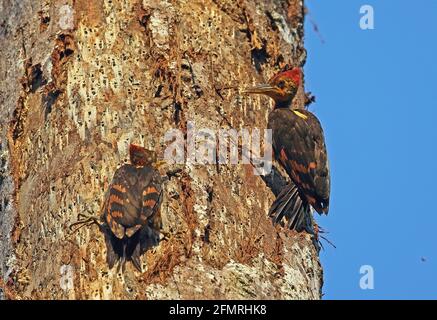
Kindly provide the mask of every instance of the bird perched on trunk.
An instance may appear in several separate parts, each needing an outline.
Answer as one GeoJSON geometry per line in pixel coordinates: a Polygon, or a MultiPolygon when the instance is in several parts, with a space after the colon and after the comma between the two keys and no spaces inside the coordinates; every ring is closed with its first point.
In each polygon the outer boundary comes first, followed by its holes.
{"type": "Polygon", "coordinates": [[[292,106],[292,102],[297,93],[302,78],[300,68],[294,68],[290,70],[281,72],[274,76],[268,83],[247,89],[245,93],[266,95],[274,99],[275,104],[273,110],[269,115],[268,128],[272,130],[273,148],[275,157],[293,181],[282,190],[272,205],[269,213],[275,223],[280,222],[285,216],[288,221],[288,227],[299,232],[304,231],[314,234],[314,229],[312,223],[311,206],[320,214],[328,214],[330,191],[330,174],[323,130],[319,121],[314,114],[304,109],[297,109],[292,106]]]}
{"type": "Polygon", "coordinates": [[[148,249],[159,244],[161,221],[159,210],[163,193],[162,189],[163,179],[156,167],[156,154],[139,146],[131,144],[129,150],[131,164],[126,164],[117,169],[105,197],[100,218],[90,218],[75,223],[71,226],[97,223],[104,234],[107,248],[107,262],[110,269],[119,261],[119,268],[124,269],[126,261],[132,261],[133,265],[141,272],[140,256],[148,249]]]}

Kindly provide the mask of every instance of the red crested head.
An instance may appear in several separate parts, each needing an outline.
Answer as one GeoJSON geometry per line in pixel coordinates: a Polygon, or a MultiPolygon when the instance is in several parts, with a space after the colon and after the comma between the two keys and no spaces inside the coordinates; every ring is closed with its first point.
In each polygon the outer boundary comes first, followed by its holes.
{"type": "Polygon", "coordinates": [[[268,96],[274,99],[276,108],[283,107],[289,107],[293,99],[297,94],[298,88],[301,83],[302,79],[302,73],[299,67],[292,68],[294,69],[281,72],[272,77],[268,83],[269,84],[263,84],[246,90],[247,93],[259,94],[263,94],[268,96]]]}
{"type": "Polygon", "coordinates": [[[269,81],[270,83],[277,79],[278,78],[287,78],[294,82],[296,86],[299,86],[301,82],[302,75],[301,71],[299,67],[294,67],[293,69],[281,72],[277,74],[269,81]]]}

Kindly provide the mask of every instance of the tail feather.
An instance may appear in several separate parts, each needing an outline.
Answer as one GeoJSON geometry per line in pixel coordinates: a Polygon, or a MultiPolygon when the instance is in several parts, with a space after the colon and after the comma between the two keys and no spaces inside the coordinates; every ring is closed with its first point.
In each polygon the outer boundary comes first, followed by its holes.
{"type": "Polygon", "coordinates": [[[105,223],[100,227],[104,234],[107,250],[107,259],[108,267],[111,269],[118,264],[117,272],[124,272],[126,262],[131,261],[134,266],[138,271],[142,272],[140,256],[146,252],[149,249],[159,244],[159,230],[156,230],[148,225],[146,225],[141,228],[130,237],[125,236],[124,238],[120,239],[113,235],[109,227],[105,223]]]}
{"type": "Polygon", "coordinates": [[[295,229],[299,222],[299,220],[305,213],[304,214],[304,209],[301,201],[297,201],[301,198],[299,198],[299,193],[295,192],[289,201],[289,205],[285,206],[283,210],[289,221],[287,226],[291,229],[295,229]],[[290,213],[296,213],[292,215],[290,213]]]}
{"type": "Polygon", "coordinates": [[[116,263],[120,260],[120,251],[122,250],[121,241],[114,236],[109,228],[106,224],[102,224],[101,227],[102,232],[103,232],[106,244],[107,252],[107,262],[110,269],[112,269],[116,263]]]}
{"type": "Polygon", "coordinates": [[[151,248],[158,245],[159,243],[159,234],[160,236],[159,230],[154,229],[154,228],[147,225],[140,230],[141,231],[140,236],[140,254],[142,254],[151,248]]]}
{"type": "Polygon", "coordinates": [[[292,182],[284,188],[273,203],[270,209],[269,214],[275,224],[279,223],[283,220],[284,216],[287,220],[286,224],[288,228],[300,232],[305,231],[311,234],[315,234],[313,229],[311,208],[307,201],[302,197],[297,187],[292,182]]]}
{"type": "Polygon", "coordinates": [[[272,205],[269,212],[269,215],[272,216],[272,213],[276,212],[279,213],[275,216],[274,221],[275,223],[279,223],[282,219],[287,211],[286,208],[294,203],[290,201],[294,197],[297,191],[297,187],[296,189],[288,188],[284,188],[278,196],[277,199],[272,205]],[[278,201],[278,199],[283,199],[286,201],[278,201]]]}
{"type": "Polygon", "coordinates": [[[131,259],[134,266],[139,272],[142,272],[140,257],[140,243],[138,242],[135,248],[135,249],[132,254],[131,259]]]}

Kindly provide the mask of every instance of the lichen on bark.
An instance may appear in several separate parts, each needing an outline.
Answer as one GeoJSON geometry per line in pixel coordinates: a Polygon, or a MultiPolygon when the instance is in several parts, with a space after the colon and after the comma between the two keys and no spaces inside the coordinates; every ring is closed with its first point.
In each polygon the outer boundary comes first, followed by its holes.
{"type": "MultiPolygon", "coordinates": [[[[195,123],[197,128],[265,128],[271,102],[263,98],[250,98],[243,95],[241,88],[267,79],[287,64],[304,65],[306,56],[303,41],[303,1],[232,0],[127,0],[63,1],[33,0],[13,1],[1,0],[0,33],[1,63],[0,200],[0,264],[2,296],[11,299],[60,298],[83,299],[233,299],[317,299],[321,297],[322,269],[310,237],[272,226],[267,214],[275,195],[262,179],[254,174],[251,165],[179,165],[183,170],[181,177],[167,182],[161,211],[164,231],[171,236],[143,257],[144,274],[139,274],[130,264],[123,275],[107,268],[105,242],[97,228],[84,228],[71,235],[67,226],[76,220],[79,213],[98,214],[104,193],[116,168],[126,161],[128,142],[135,142],[163,154],[165,148],[164,135],[170,128],[186,132],[188,122],[195,123]],[[63,30],[59,24],[64,4],[74,9],[74,28],[63,30]],[[63,287],[65,269],[72,272],[72,286],[63,287]]],[[[304,102],[304,90],[300,88],[297,104],[304,102]]]]}

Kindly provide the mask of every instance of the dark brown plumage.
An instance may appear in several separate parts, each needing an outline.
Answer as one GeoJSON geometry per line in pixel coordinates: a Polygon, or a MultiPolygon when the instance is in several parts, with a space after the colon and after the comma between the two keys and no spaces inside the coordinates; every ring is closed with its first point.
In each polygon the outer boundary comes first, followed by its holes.
{"type": "Polygon", "coordinates": [[[159,210],[162,199],[162,179],[159,173],[152,165],[154,155],[143,148],[131,144],[130,149],[131,164],[126,164],[117,169],[105,198],[101,219],[103,223],[102,228],[104,232],[107,246],[107,261],[110,269],[119,261],[123,266],[126,260],[131,260],[136,268],[141,272],[140,256],[149,248],[158,244],[161,225],[159,210]]]}
{"type": "Polygon", "coordinates": [[[274,154],[279,163],[283,166],[292,181],[278,196],[270,210],[270,214],[276,223],[281,221],[283,217],[287,217],[289,229],[314,233],[310,205],[320,214],[327,214],[329,209],[330,183],[330,174],[323,130],[318,119],[309,111],[302,109],[291,109],[291,104],[297,92],[301,77],[300,69],[295,69],[280,73],[271,79],[267,85],[263,85],[247,90],[248,93],[255,93],[268,95],[275,100],[275,109],[269,114],[268,128],[272,129],[274,154]]]}
{"type": "Polygon", "coordinates": [[[138,146],[131,144],[129,149],[131,164],[126,164],[117,169],[107,192],[105,196],[100,217],[89,217],[80,213],[79,218],[86,218],[70,225],[70,228],[79,225],[75,232],[83,226],[97,224],[104,234],[107,247],[107,262],[110,268],[119,262],[119,268],[124,269],[126,261],[132,261],[133,265],[141,272],[140,256],[147,250],[159,243],[161,224],[161,219],[159,211],[163,195],[162,187],[164,179],[153,165],[157,162],[155,153],[138,146]]]}
{"type": "Polygon", "coordinates": [[[327,153],[324,141],[323,130],[318,119],[311,112],[304,110],[293,110],[281,108],[273,110],[269,117],[268,127],[272,129],[273,139],[273,145],[275,156],[304,195],[309,203],[320,214],[329,212],[329,204],[330,180],[327,153]]]}

